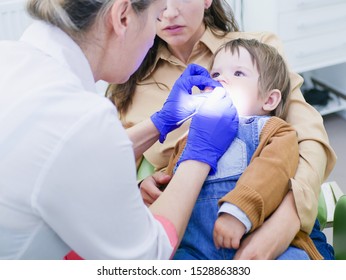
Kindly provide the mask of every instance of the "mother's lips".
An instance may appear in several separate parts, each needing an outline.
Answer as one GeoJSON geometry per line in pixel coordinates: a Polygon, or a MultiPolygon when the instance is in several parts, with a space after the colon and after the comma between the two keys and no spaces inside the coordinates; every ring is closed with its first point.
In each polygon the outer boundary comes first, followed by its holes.
{"type": "Polygon", "coordinates": [[[172,25],[174,26],[168,26],[163,29],[167,30],[172,30],[181,28],[183,26],[176,25],[172,25]]]}

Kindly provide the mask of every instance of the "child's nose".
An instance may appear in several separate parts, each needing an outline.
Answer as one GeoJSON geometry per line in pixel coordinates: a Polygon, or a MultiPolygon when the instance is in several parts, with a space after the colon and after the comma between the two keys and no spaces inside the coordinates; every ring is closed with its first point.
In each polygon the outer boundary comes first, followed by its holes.
{"type": "Polygon", "coordinates": [[[224,79],[224,78],[222,74],[219,74],[218,76],[213,79],[221,83],[226,81],[224,79]]]}

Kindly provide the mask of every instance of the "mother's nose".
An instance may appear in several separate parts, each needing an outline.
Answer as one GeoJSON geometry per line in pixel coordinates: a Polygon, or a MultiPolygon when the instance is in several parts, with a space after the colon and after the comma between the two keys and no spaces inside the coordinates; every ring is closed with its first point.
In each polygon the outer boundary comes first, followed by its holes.
{"type": "Polygon", "coordinates": [[[180,1],[172,0],[168,0],[167,3],[166,8],[163,12],[162,16],[166,18],[173,18],[179,15],[180,11],[179,5],[178,2],[180,1]]]}

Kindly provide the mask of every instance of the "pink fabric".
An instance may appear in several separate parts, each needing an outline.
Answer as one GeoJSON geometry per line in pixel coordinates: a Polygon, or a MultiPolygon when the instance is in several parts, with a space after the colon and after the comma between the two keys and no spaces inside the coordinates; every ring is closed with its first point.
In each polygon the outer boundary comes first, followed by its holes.
{"type": "Polygon", "coordinates": [[[64,260],[83,260],[83,258],[82,258],[75,252],[74,251],[70,251],[64,258],[64,260]]]}
{"type": "Polygon", "coordinates": [[[171,256],[170,259],[172,259],[173,255],[174,255],[177,248],[178,242],[178,235],[175,227],[171,221],[164,217],[158,215],[154,215],[155,219],[159,221],[161,223],[165,230],[170,241],[172,247],[174,248],[171,256]]]}
{"type": "Polygon", "coordinates": [[[83,260],[83,258],[78,255],[75,251],[70,251],[64,258],[64,260],[83,260]]]}

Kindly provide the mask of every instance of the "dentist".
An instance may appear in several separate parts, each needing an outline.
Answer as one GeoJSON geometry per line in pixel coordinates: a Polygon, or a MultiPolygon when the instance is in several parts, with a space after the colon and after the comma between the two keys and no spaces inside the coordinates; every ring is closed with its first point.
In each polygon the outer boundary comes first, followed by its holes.
{"type": "Polygon", "coordinates": [[[96,94],[95,82],[102,80],[112,83],[125,82],[137,68],[152,45],[156,29],[156,23],[166,6],[166,0],[27,0],[28,11],[36,20],[25,32],[18,42],[0,42],[0,255],[0,259],[62,259],[69,250],[75,250],[83,259],[168,259],[172,255],[184,232],[194,204],[204,180],[232,141],[237,131],[237,113],[223,93],[217,92],[202,105],[192,120],[191,129],[195,131],[193,139],[188,140],[200,149],[191,148],[186,151],[186,156],[164,194],[149,209],[145,206],[137,186],[135,160],[158,139],[163,142],[167,134],[176,128],[178,122],[192,114],[198,106],[198,101],[189,93],[195,84],[202,88],[217,85],[209,77],[205,69],[193,65],[187,69],[177,81],[163,107],[149,119],[138,124],[126,133],[118,119],[117,110],[109,100],[96,94]],[[216,137],[222,132],[225,137],[216,137]]]}

